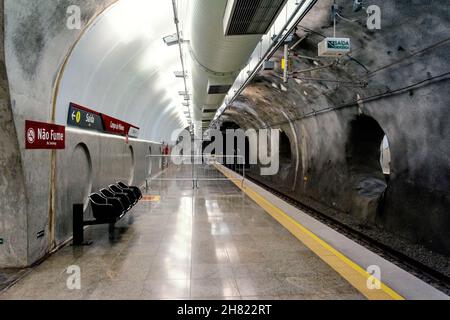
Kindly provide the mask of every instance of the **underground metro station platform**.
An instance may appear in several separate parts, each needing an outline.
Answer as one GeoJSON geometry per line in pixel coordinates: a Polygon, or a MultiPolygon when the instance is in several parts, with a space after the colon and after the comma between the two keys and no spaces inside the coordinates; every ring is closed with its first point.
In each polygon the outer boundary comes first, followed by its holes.
{"type": "Polygon", "coordinates": [[[146,0],[24,1],[0,0],[1,39],[0,76],[0,304],[28,300],[136,300],[150,302],[184,301],[178,315],[213,318],[215,309],[188,303],[229,300],[226,316],[243,316],[247,305],[249,316],[268,317],[277,313],[277,301],[450,300],[450,87],[450,5],[449,1],[311,0],[162,0],[157,3],[146,0]]]}

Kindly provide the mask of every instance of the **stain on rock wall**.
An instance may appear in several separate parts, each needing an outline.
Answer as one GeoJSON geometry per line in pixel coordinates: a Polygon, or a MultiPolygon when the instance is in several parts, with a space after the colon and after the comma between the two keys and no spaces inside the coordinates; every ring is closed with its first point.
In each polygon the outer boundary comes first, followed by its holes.
{"type": "Polygon", "coordinates": [[[78,1],[68,0],[49,1],[47,0],[36,0],[34,1],[15,1],[19,11],[22,6],[23,16],[14,31],[15,33],[13,37],[14,53],[26,75],[30,78],[36,77],[37,68],[45,57],[44,50],[47,45],[51,45],[52,40],[59,35],[66,25],[67,21],[67,10],[69,6],[76,5],[82,9],[81,14],[81,24],[85,26],[88,22],[102,6],[101,2],[107,3],[112,1],[97,1],[97,2],[77,0],[78,1]]]}

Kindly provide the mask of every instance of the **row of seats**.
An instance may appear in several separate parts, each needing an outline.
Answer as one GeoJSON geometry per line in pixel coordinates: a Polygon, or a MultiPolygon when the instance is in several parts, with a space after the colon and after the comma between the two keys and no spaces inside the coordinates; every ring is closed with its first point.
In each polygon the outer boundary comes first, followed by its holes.
{"type": "Polygon", "coordinates": [[[105,188],[96,193],[94,193],[89,196],[90,202],[94,217],[98,222],[109,223],[115,222],[120,219],[135,206],[142,197],[142,191],[137,187],[133,186],[129,186],[122,182],[117,182],[119,183],[111,185],[107,188],[105,188]]]}

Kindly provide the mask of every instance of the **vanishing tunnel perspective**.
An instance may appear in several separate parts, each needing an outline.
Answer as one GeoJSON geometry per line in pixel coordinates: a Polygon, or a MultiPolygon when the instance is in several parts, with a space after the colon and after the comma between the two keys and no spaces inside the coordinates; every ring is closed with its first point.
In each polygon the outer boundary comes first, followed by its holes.
{"type": "MultiPolygon", "coordinates": [[[[424,0],[405,1],[385,0],[86,0],[82,1],[0,0],[0,136],[0,300],[450,300],[450,287],[450,1],[424,0]]],[[[273,311],[260,306],[258,313],[269,315],[273,311]]],[[[178,315],[193,315],[186,305],[178,315]]]]}

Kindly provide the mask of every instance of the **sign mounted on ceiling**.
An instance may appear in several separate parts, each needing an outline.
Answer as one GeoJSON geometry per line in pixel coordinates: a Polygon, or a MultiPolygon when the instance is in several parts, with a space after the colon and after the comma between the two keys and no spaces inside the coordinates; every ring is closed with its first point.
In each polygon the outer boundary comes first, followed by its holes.
{"type": "Polygon", "coordinates": [[[347,54],[351,52],[351,42],[349,38],[325,38],[319,45],[319,56],[324,57],[338,57],[347,54]]]}
{"type": "Polygon", "coordinates": [[[91,130],[103,131],[103,127],[101,115],[99,113],[79,105],[72,103],[70,103],[69,111],[68,116],[68,122],[67,120],[68,125],[91,130]]]}
{"type": "Polygon", "coordinates": [[[65,149],[65,127],[58,125],[39,122],[26,120],[25,125],[25,145],[26,149],[65,149]]]}

